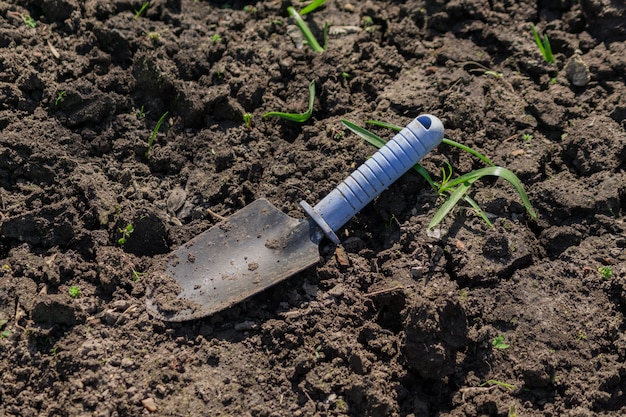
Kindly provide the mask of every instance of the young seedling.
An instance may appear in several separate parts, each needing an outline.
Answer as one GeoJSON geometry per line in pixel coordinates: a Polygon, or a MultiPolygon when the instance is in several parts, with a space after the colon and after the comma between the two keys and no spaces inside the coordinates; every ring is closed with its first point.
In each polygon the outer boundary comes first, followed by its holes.
{"type": "Polygon", "coordinates": [[[126,262],[130,269],[132,274],[131,281],[135,282],[139,281],[140,277],[148,273],[146,272],[140,272],[135,269],[135,266],[133,262],[127,257],[123,255],[122,257],[125,262],[126,262]]]}
{"type": "Polygon", "coordinates": [[[243,115],[244,124],[249,131],[251,128],[252,118],[252,114],[247,112],[243,115]]]}
{"type": "Polygon", "coordinates": [[[124,228],[119,229],[119,231],[122,235],[118,240],[118,245],[123,246],[127,241],[130,236],[134,231],[134,226],[133,228],[132,224],[126,224],[128,225],[124,228]]]}
{"type": "Polygon", "coordinates": [[[149,5],[149,1],[145,1],[142,5],[140,9],[136,10],[135,11],[135,15],[134,19],[138,19],[141,15],[147,9],[149,5]]]}
{"type": "Polygon", "coordinates": [[[609,266],[601,266],[597,270],[601,276],[604,280],[607,280],[611,278],[613,274],[612,268],[609,266]]]}
{"type": "Polygon", "coordinates": [[[504,350],[509,348],[510,346],[511,345],[505,343],[504,339],[504,335],[501,334],[494,338],[492,342],[492,346],[496,349],[504,350]]]}
{"type": "Polygon", "coordinates": [[[134,269],[132,269],[132,276],[131,280],[134,282],[135,282],[139,281],[140,277],[148,273],[146,272],[139,272],[134,269]]]}
{"type": "Polygon", "coordinates": [[[78,298],[80,295],[80,288],[77,286],[71,286],[68,291],[71,298],[78,298]]]}
{"type": "Polygon", "coordinates": [[[0,319],[0,339],[6,338],[10,336],[11,333],[10,330],[6,329],[2,330],[7,323],[7,320],[3,319],[0,319]]]}
{"type": "Polygon", "coordinates": [[[146,37],[151,41],[152,41],[156,43],[161,37],[160,32],[156,31],[152,31],[150,32],[146,32],[146,37]]]}
{"type": "Polygon", "coordinates": [[[496,79],[500,79],[503,77],[503,73],[499,73],[493,70],[478,62],[474,61],[467,61],[462,63],[463,67],[474,66],[478,68],[468,68],[467,71],[471,73],[477,73],[481,74],[485,76],[491,76],[496,79]]]}
{"type": "Polygon", "coordinates": [[[323,346],[324,345],[320,344],[316,346],[314,350],[314,355],[317,360],[319,360],[321,357],[320,353],[323,348],[323,346]]]}
{"type": "Polygon", "coordinates": [[[210,39],[211,43],[216,43],[221,41],[222,39],[221,35],[216,33],[210,39]]]}
{"type": "Polygon", "coordinates": [[[315,96],[315,81],[311,81],[309,85],[309,102],[307,112],[299,114],[295,113],[289,113],[274,111],[265,113],[262,118],[264,118],[273,116],[296,122],[306,122],[311,116],[313,111],[315,96]]]}
{"type": "Polygon", "coordinates": [[[142,105],[138,111],[137,110],[136,116],[138,119],[141,118],[145,118],[146,114],[144,109],[144,105],[142,105]]]}
{"type": "Polygon", "coordinates": [[[531,30],[538,48],[544,58],[545,61],[549,63],[554,63],[555,61],[549,40],[546,34],[541,38],[534,25],[531,25],[531,30]]]}
{"type": "Polygon", "coordinates": [[[58,93],[54,103],[55,105],[56,106],[57,106],[62,102],[64,101],[64,98],[66,94],[66,92],[67,91],[63,90],[58,93]]]}
{"type": "Polygon", "coordinates": [[[37,24],[36,20],[31,17],[30,15],[17,12],[8,12],[8,14],[16,16],[21,18],[25,25],[31,28],[36,28],[37,24]]]}
{"type": "Polygon", "coordinates": [[[290,17],[292,17],[300,30],[309,46],[316,52],[322,52],[326,49],[329,25],[325,22],[323,31],[324,41],[324,47],[322,47],[314,36],[310,28],[306,22],[302,17],[304,15],[312,12],[325,3],[326,0],[315,0],[299,12],[295,10],[295,8],[291,6],[287,7],[287,11],[290,17]]]}
{"type": "Polygon", "coordinates": [[[481,387],[490,386],[488,387],[495,386],[500,386],[508,389],[511,390],[515,389],[515,386],[512,384],[510,384],[493,379],[490,379],[478,385],[481,387]]]}
{"type": "Polygon", "coordinates": [[[147,149],[144,156],[148,157],[152,147],[155,139],[163,122],[168,114],[167,110],[160,118],[152,132],[151,136],[150,136],[147,149]]]}
{"type": "MultiPolygon", "coordinates": [[[[473,183],[486,176],[494,176],[502,178],[509,182],[518,193],[528,213],[532,218],[536,218],[536,214],[533,209],[529,199],[519,178],[511,171],[502,167],[496,166],[486,157],[473,149],[444,137],[443,143],[460,149],[467,152],[481,160],[487,167],[479,169],[451,180],[452,167],[448,165],[448,171],[442,169],[443,174],[442,183],[436,183],[422,166],[416,163],[414,170],[420,174],[438,194],[447,198],[430,221],[428,228],[431,229],[440,223],[462,199],[470,205],[489,227],[493,226],[486,214],[467,193],[473,183]]],[[[343,124],[350,130],[377,148],[381,148],[385,144],[384,140],[371,132],[343,119],[343,124]]],[[[400,131],[401,127],[391,124],[374,121],[368,121],[367,123],[400,131]]]]}

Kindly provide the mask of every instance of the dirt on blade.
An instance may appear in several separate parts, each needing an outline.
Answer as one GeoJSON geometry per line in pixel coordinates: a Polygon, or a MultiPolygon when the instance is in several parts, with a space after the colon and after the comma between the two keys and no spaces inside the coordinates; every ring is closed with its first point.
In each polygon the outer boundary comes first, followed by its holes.
{"type": "MultiPolygon", "coordinates": [[[[155,0],[135,19],[144,2],[121,0],[23,0],[0,3],[0,399],[2,416],[125,416],[151,413],[162,416],[622,416],[626,409],[626,226],[623,219],[626,202],[626,8],[618,2],[598,1],[331,1],[305,18],[320,43],[325,21],[331,24],[326,51],[317,54],[306,44],[286,12],[290,1],[233,1],[155,0]],[[167,253],[262,196],[291,217],[303,218],[298,201],[317,202],[376,150],[344,129],[341,118],[363,126],[368,118],[403,125],[425,111],[443,119],[447,137],[472,147],[519,175],[539,216],[530,220],[513,188],[503,181],[482,180],[470,192],[495,223],[490,229],[469,210],[457,210],[434,232],[425,229],[441,202],[417,174],[406,174],[340,231],[344,252],[323,242],[324,262],[210,318],[168,325],[149,315],[144,304],[167,253]],[[307,109],[307,87],[315,79],[317,93],[312,118],[302,124],[261,116],[270,111],[301,113],[307,109]],[[556,63],[546,63],[535,45],[530,25],[549,38],[556,63]],[[147,155],[148,142],[160,117],[168,111],[147,155]],[[128,224],[134,227],[122,246],[118,242],[128,224]],[[80,288],[79,298],[68,295],[72,286],[80,288]]],[[[440,146],[424,160],[424,167],[437,179],[446,160],[461,174],[483,166],[464,152],[440,146]]],[[[376,128],[379,135],[390,138],[394,133],[376,128]]]]}

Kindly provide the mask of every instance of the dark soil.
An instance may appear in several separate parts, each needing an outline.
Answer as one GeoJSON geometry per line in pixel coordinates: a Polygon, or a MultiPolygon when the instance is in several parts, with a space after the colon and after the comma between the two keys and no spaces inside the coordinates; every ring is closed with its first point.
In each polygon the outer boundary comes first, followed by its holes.
{"type": "MultiPolygon", "coordinates": [[[[0,2],[0,241],[0,415],[25,416],[283,416],[618,416],[626,414],[626,243],[624,218],[626,202],[626,7],[622,1],[590,0],[504,1],[332,1],[306,18],[320,40],[325,21],[332,24],[326,52],[316,53],[301,43],[286,11],[289,1],[229,1],[156,0],[136,19],[141,0],[16,0],[0,2]],[[447,137],[473,147],[521,177],[539,217],[530,219],[510,184],[489,179],[476,183],[470,194],[490,215],[495,225],[490,229],[470,210],[460,208],[429,234],[426,227],[442,201],[415,172],[407,174],[339,231],[349,262],[327,241],[321,247],[323,262],[231,308],[207,318],[176,324],[167,324],[147,314],[146,297],[166,254],[261,196],[292,217],[304,217],[298,201],[317,202],[375,150],[342,126],[341,118],[363,125],[368,118],[404,125],[421,113],[433,113],[444,122],[447,137]],[[261,116],[271,110],[305,111],[310,80],[316,80],[317,94],[313,118],[302,124],[261,116]],[[545,63],[531,36],[531,22],[550,39],[557,62],[545,63]],[[164,112],[167,116],[146,156],[151,133],[164,112]],[[135,227],[124,245],[117,243],[128,223],[135,227]],[[38,23],[31,29],[21,17],[29,15],[38,23]],[[509,348],[492,345],[500,334],[509,348]],[[247,111],[253,115],[249,129],[242,120],[247,111]],[[80,296],[71,298],[69,287],[79,287],[80,296]]],[[[470,155],[442,145],[423,161],[436,179],[447,160],[459,174],[484,166],[470,155]]]]}

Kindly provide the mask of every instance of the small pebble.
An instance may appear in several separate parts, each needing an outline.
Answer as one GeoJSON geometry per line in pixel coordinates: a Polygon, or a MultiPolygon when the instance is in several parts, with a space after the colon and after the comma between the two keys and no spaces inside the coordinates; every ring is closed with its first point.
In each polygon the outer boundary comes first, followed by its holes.
{"type": "Polygon", "coordinates": [[[116,300],[111,303],[111,306],[115,311],[122,312],[126,310],[130,307],[130,302],[127,300],[116,300]]]}
{"type": "Polygon", "coordinates": [[[565,68],[566,75],[569,81],[575,86],[584,86],[588,84],[590,80],[590,73],[588,67],[583,60],[578,50],[569,60],[565,68]]]}
{"type": "Polygon", "coordinates": [[[350,265],[350,261],[346,253],[345,249],[341,246],[337,246],[335,250],[335,254],[337,261],[341,267],[349,267],[350,265]]]}
{"type": "Polygon", "coordinates": [[[166,204],[168,211],[174,213],[183,206],[187,197],[187,192],[180,187],[175,187],[172,191],[167,199],[166,204]]]}
{"type": "Polygon", "coordinates": [[[237,331],[246,331],[251,330],[257,327],[256,323],[252,321],[246,321],[239,323],[235,324],[234,329],[237,331]]]}
{"type": "Polygon", "coordinates": [[[418,267],[412,267],[410,271],[412,276],[415,278],[420,278],[424,276],[428,270],[426,267],[420,266],[418,267]]]}
{"type": "Polygon", "coordinates": [[[128,358],[123,358],[121,361],[121,366],[124,368],[131,368],[134,366],[134,362],[132,359],[128,358]]]}
{"type": "Polygon", "coordinates": [[[150,412],[155,412],[157,411],[157,407],[154,399],[152,398],[147,398],[141,401],[141,402],[145,409],[149,411],[150,412]]]}

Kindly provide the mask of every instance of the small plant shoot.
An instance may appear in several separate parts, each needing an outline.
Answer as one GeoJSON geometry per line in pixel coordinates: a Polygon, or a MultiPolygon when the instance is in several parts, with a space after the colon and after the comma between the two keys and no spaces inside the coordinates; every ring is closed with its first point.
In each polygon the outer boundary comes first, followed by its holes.
{"type": "Polygon", "coordinates": [[[613,272],[611,267],[609,266],[601,266],[597,270],[602,278],[602,279],[607,280],[611,279],[613,275],[613,272]]]}
{"type": "Polygon", "coordinates": [[[23,22],[27,27],[32,28],[36,28],[37,24],[37,21],[29,15],[27,14],[21,14],[23,13],[9,11],[7,14],[13,15],[21,18],[23,22]]]}
{"type": "Polygon", "coordinates": [[[71,286],[68,291],[71,298],[78,298],[80,295],[80,288],[77,286],[71,286]]]}
{"type": "Polygon", "coordinates": [[[546,34],[541,38],[534,25],[531,25],[531,30],[537,46],[545,61],[549,63],[554,63],[555,61],[549,40],[546,34]]]}
{"type": "Polygon", "coordinates": [[[246,129],[250,130],[252,125],[252,114],[248,112],[246,112],[243,116],[244,124],[246,128],[246,129]]]}
{"type": "Polygon", "coordinates": [[[508,389],[511,390],[515,389],[515,385],[507,383],[497,380],[493,379],[490,379],[478,385],[481,387],[490,386],[494,386],[494,385],[503,387],[508,389]]]}
{"type": "Polygon", "coordinates": [[[3,339],[9,337],[11,333],[10,330],[4,328],[7,323],[7,320],[3,319],[0,319],[0,339],[3,339]]]}
{"type": "Polygon", "coordinates": [[[124,228],[119,229],[119,231],[122,235],[118,240],[118,244],[122,246],[126,244],[127,241],[130,236],[134,231],[134,226],[133,228],[132,224],[129,224],[124,228]]]}
{"type": "Polygon", "coordinates": [[[154,129],[153,130],[148,142],[148,146],[146,151],[144,156],[148,157],[152,147],[155,139],[158,133],[163,122],[169,113],[166,111],[160,118],[157,123],[154,129]]]}
{"type": "Polygon", "coordinates": [[[501,334],[494,338],[492,342],[492,346],[496,349],[503,350],[507,349],[511,346],[509,344],[505,343],[505,339],[504,335],[501,334]]]}
{"type": "Polygon", "coordinates": [[[56,99],[55,97],[54,105],[57,106],[64,101],[65,95],[66,95],[66,91],[65,90],[58,92],[56,99]]]}
{"type": "Polygon", "coordinates": [[[312,12],[325,3],[325,0],[317,0],[319,1],[314,1],[299,12],[292,6],[287,7],[288,15],[293,18],[296,24],[302,33],[305,40],[310,47],[316,52],[323,52],[326,48],[329,26],[325,22],[323,31],[324,41],[324,46],[322,47],[314,36],[309,26],[302,17],[304,15],[312,12]]]}
{"type": "Polygon", "coordinates": [[[288,113],[276,111],[268,112],[263,115],[263,118],[270,117],[279,117],[287,120],[301,123],[309,120],[312,114],[314,105],[316,89],[315,91],[315,81],[311,81],[309,85],[309,101],[308,108],[306,112],[300,114],[294,113],[288,113]]]}
{"type": "Polygon", "coordinates": [[[140,8],[141,9],[135,10],[135,15],[134,19],[138,19],[145,11],[148,7],[149,5],[149,1],[145,1],[147,2],[144,2],[140,8]]]}
{"type": "MultiPolygon", "coordinates": [[[[438,194],[446,199],[430,221],[428,228],[432,229],[442,221],[462,199],[478,214],[489,227],[493,226],[486,214],[472,198],[467,194],[472,184],[485,176],[493,176],[501,178],[509,182],[518,193],[528,213],[532,218],[536,218],[536,214],[520,180],[514,173],[505,168],[496,166],[485,156],[473,149],[444,137],[442,143],[458,148],[469,153],[489,166],[475,170],[471,172],[452,179],[452,167],[448,164],[446,168],[442,168],[442,183],[435,182],[424,168],[418,164],[414,165],[414,170],[419,173],[438,194]]],[[[341,120],[343,124],[350,130],[375,147],[380,148],[385,145],[385,140],[369,131],[345,120],[341,120]]],[[[372,121],[366,123],[399,131],[402,127],[382,122],[372,121]]]]}

